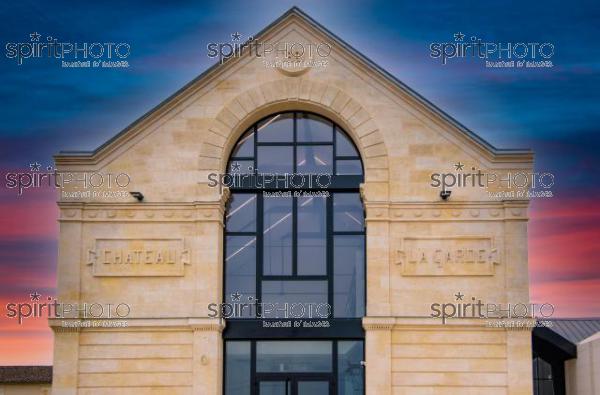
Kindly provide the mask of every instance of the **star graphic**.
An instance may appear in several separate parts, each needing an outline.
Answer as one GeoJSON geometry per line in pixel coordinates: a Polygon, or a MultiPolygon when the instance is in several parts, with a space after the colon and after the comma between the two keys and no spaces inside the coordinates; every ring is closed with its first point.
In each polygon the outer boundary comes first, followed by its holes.
{"type": "Polygon", "coordinates": [[[457,301],[459,300],[463,300],[464,294],[463,295],[460,291],[456,294],[455,295],[457,301]]]}
{"type": "Polygon", "coordinates": [[[231,166],[231,170],[234,172],[239,172],[241,167],[241,165],[237,162],[233,162],[231,166]]]}
{"type": "Polygon", "coordinates": [[[463,33],[459,32],[454,34],[455,41],[463,41],[463,40],[465,36],[463,33]]]}
{"type": "Polygon", "coordinates": [[[464,163],[463,165],[460,161],[458,163],[454,164],[456,170],[458,171],[462,171],[464,167],[464,163]]]}
{"type": "Polygon", "coordinates": [[[233,41],[240,41],[241,34],[238,32],[234,32],[236,33],[231,34],[232,40],[233,41]]]}
{"type": "Polygon", "coordinates": [[[236,291],[235,293],[231,294],[232,300],[233,301],[240,301],[242,294],[240,294],[240,293],[236,291]]]}
{"type": "Polygon", "coordinates": [[[30,164],[30,170],[33,171],[39,171],[41,166],[38,162],[35,162],[30,164]]]}
{"type": "Polygon", "coordinates": [[[41,36],[41,35],[36,32],[30,34],[31,41],[33,41],[38,42],[41,36]]]}
{"type": "Polygon", "coordinates": [[[34,293],[30,294],[31,301],[39,301],[41,296],[37,291],[34,291],[34,293]]]}

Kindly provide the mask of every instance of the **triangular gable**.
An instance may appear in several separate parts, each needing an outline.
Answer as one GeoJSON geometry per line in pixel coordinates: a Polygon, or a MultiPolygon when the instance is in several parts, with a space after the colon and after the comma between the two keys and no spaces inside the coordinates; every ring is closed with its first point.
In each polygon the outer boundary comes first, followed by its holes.
{"type": "MultiPolygon", "coordinates": [[[[493,161],[506,162],[533,163],[533,151],[529,149],[506,149],[496,148],[392,75],[323,26],[297,7],[293,7],[254,36],[254,40],[259,40],[280,26],[296,17],[336,44],[336,48],[341,48],[350,56],[372,71],[385,82],[394,87],[403,98],[408,98],[437,119],[456,130],[468,141],[489,154],[493,161]]],[[[136,134],[154,121],[160,118],[167,107],[171,107],[174,103],[184,100],[199,88],[209,82],[212,77],[220,73],[240,59],[241,58],[230,58],[222,63],[216,63],[149,111],[99,147],[92,151],[62,151],[54,157],[58,164],[90,164],[97,163],[100,157],[111,151],[122,142],[129,139],[129,134],[136,134]]]]}

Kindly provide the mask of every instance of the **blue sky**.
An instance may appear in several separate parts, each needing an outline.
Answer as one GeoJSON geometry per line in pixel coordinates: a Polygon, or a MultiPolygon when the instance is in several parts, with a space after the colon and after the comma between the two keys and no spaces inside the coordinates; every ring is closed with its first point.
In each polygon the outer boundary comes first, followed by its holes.
{"type": "Polygon", "coordinates": [[[491,143],[500,147],[532,147],[537,153],[537,167],[565,173],[561,183],[567,193],[587,182],[581,175],[597,166],[600,83],[600,47],[596,41],[600,34],[600,8],[592,2],[547,2],[543,8],[532,2],[457,2],[441,5],[437,2],[282,1],[272,2],[144,2],[52,3],[22,1],[10,6],[2,5],[1,36],[4,42],[27,41],[33,31],[71,42],[122,41],[131,44],[130,69],[63,69],[53,60],[36,59],[17,67],[15,60],[3,57],[0,63],[0,90],[2,123],[0,127],[0,167],[22,167],[34,159],[49,164],[51,155],[62,149],[92,149],[108,139],[212,64],[206,53],[207,43],[228,41],[230,32],[238,31],[246,36],[257,32],[293,5],[298,6],[333,32],[491,143]],[[458,31],[490,41],[515,42],[552,42],[555,46],[554,69],[486,69],[480,62],[458,58],[446,65],[429,57],[429,43],[452,41],[452,35],[458,31]]]}

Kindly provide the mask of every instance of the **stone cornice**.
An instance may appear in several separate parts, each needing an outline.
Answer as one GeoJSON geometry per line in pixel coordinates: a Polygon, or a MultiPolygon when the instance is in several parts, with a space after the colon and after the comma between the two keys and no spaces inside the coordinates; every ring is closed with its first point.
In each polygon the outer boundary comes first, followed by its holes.
{"type": "Polygon", "coordinates": [[[59,202],[60,214],[60,222],[66,222],[144,222],[218,222],[222,224],[226,201],[229,197],[229,192],[226,188],[218,200],[201,202],[155,203],[109,203],[67,202],[59,202]]]}
{"type": "Polygon", "coordinates": [[[78,321],[106,321],[108,320],[94,319],[86,320],[74,318],[68,318],[62,319],[56,318],[48,320],[48,324],[53,331],[57,333],[74,333],[84,331],[103,331],[107,330],[140,332],[138,331],[184,330],[222,332],[225,327],[225,320],[217,318],[202,317],[194,318],[128,318],[113,321],[120,321],[127,322],[127,326],[119,327],[66,327],[62,325],[65,323],[74,323],[78,321]]]}
{"type": "Polygon", "coordinates": [[[381,330],[391,330],[395,323],[395,317],[363,317],[362,322],[363,327],[366,331],[381,330]]]}
{"type": "Polygon", "coordinates": [[[378,202],[368,201],[364,202],[367,214],[366,222],[384,221],[389,222],[457,221],[496,221],[519,220],[527,220],[528,201],[515,200],[511,201],[489,202],[482,201],[464,202],[378,202]]]}

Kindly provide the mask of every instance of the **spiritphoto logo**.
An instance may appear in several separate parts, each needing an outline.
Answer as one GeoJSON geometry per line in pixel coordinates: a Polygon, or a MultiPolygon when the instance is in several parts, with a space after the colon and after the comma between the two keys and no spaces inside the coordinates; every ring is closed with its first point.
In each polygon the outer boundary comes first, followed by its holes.
{"type": "Polygon", "coordinates": [[[61,191],[61,198],[110,198],[129,197],[129,193],[123,190],[130,184],[131,180],[130,176],[126,173],[76,172],[59,172],[56,168],[51,165],[44,167],[38,162],[29,163],[29,172],[7,172],[5,175],[5,187],[9,189],[14,189],[19,197],[25,192],[23,191],[33,188],[41,188],[48,187],[62,189],[69,187],[74,188],[81,188],[81,190],[65,190],[61,191]]]}
{"type": "Polygon", "coordinates": [[[219,303],[210,303],[207,307],[209,311],[208,316],[212,318],[251,318],[264,319],[328,319],[331,315],[331,306],[327,303],[312,303],[300,302],[296,303],[282,302],[262,302],[253,296],[248,296],[244,298],[242,293],[236,292],[230,295],[231,302],[219,303]]]}
{"type": "Polygon", "coordinates": [[[129,304],[125,303],[119,303],[115,304],[109,303],[86,302],[82,303],[68,303],[60,302],[55,298],[51,296],[44,298],[36,290],[29,294],[30,301],[24,302],[10,302],[5,305],[6,312],[5,316],[10,319],[16,319],[19,325],[23,324],[25,320],[32,318],[59,319],[81,318],[85,320],[89,319],[98,320],[123,319],[128,317],[131,312],[131,308],[129,304]]]}
{"type": "Polygon", "coordinates": [[[231,42],[212,42],[207,45],[207,54],[209,58],[218,58],[220,64],[231,58],[240,58],[244,56],[254,56],[258,58],[263,58],[263,62],[266,67],[294,67],[298,68],[315,67],[326,67],[328,63],[327,59],[331,53],[332,45],[326,42],[315,42],[313,43],[280,41],[278,42],[265,42],[256,40],[250,35],[245,42],[241,40],[242,34],[237,32],[231,34],[231,42]],[[267,60],[266,57],[272,57],[272,60],[267,60]]]}
{"type": "Polygon", "coordinates": [[[230,167],[232,170],[228,173],[208,173],[208,186],[212,188],[219,186],[220,193],[224,187],[233,188],[238,188],[242,187],[267,190],[270,189],[295,189],[299,190],[306,189],[325,189],[331,186],[332,180],[332,175],[325,173],[262,173],[250,166],[244,169],[241,164],[237,162],[233,162],[230,167]]]}
{"type": "Polygon", "coordinates": [[[523,199],[540,197],[541,198],[548,198],[554,196],[551,190],[555,183],[555,178],[553,173],[547,172],[531,172],[521,171],[501,173],[486,171],[485,172],[473,166],[468,169],[465,164],[460,161],[452,165],[455,171],[440,173],[437,172],[430,174],[430,186],[434,188],[438,188],[442,191],[450,191],[454,188],[480,188],[488,190],[488,196],[491,198],[504,199],[514,198],[523,199]]]}
{"type": "Polygon", "coordinates": [[[34,32],[29,35],[29,40],[21,42],[9,42],[5,44],[5,57],[16,60],[17,65],[22,65],[26,60],[46,58],[61,60],[61,67],[67,68],[71,67],[76,68],[125,68],[130,66],[126,60],[129,56],[131,52],[131,48],[129,44],[124,42],[63,42],[52,36],[46,36],[44,41],[41,33],[34,32]]]}
{"type": "Polygon", "coordinates": [[[467,42],[466,35],[461,32],[458,32],[453,35],[454,40],[446,42],[434,42],[429,45],[430,57],[434,59],[441,59],[442,64],[446,65],[450,59],[461,58],[480,59],[485,61],[485,66],[489,68],[548,68],[553,67],[552,58],[555,52],[555,47],[553,43],[547,42],[506,42],[486,41],[476,36],[471,36],[467,42]]]}
{"type": "MultiPolygon", "coordinates": [[[[555,310],[553,305],[549,303],[538,304],[526,302],[508,303],[496,303],[492,302],[485,303],[479,298],[473,297],[465,299],[466,295],[459,291],[454,296],[454,302],[432,303],[430,306],[432,318],[441,318],[443,324],[446,324],[447,320],[451,318],[466,318],[485,319],[490,320],[487,326],[495,326],[490,323],[495,321],[502,322],[503,319],[516,320],[528,320],[534,322],[538,320],[546,320],[553,316],[555,310]]],[[[522,325],[527,326],[527,322],[522,325]]]]}

